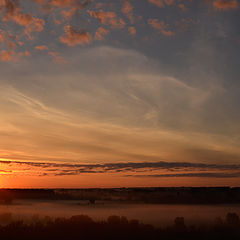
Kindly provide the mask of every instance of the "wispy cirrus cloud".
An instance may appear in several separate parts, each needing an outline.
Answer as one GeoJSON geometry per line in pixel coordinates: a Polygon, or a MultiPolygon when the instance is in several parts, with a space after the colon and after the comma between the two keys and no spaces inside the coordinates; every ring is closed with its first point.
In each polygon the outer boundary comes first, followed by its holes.
{"type": "MultiPolygon", "coordinates": [[[[66,159],[70,162],[88,162],[97,161],[102,162],[123,161],[152,161],[167,160],[205,162],[217,163],[238,162],[240,158],[237,136],[233,137],[228,128],[218,128],[215,121],[205,121],[201,117],[202,112],[212,99],[224,96],[224,92],[218,90],[217,85],[213,88],[208,80],[207,87],[191,85],[175,77],[162,74],[160,70],[161,66],[150,60],[139,52],[109,47],[98,47],[84,50],[79,54],[71,54],[71,66],[78,65],[75,69],[64,66],[60,69],[53,64],[44,66],[32,66],[35,70],[33,75],[25,75],[30,66],[19,65],[18,81],[1,85],[2,93],[0,97],[1,101],[1,136],[2,157],[12,158],[22,160],[35,160],[54,161],[58,159],[66,159]],[[38,128],[43,125],[44,129],[38,128]]],[[[53,57],[58,57],[57,53],[53,52],[53,57]]],[[[2,71],[3,76],[7,68],[2,71]]]]}

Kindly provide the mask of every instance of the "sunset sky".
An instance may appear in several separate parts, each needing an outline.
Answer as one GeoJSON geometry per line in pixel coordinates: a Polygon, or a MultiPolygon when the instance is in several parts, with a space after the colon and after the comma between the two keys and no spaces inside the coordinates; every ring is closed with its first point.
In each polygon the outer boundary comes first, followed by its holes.
{"type": "Polygon", "coordinates": [[[240,1],[236,0],[59,0],[0,0],[0,159],[0,187],[46,187],[77,187],[182,186],[239,186],[240,174],[240,64],[239,60],[240,48],[240,1]]]}

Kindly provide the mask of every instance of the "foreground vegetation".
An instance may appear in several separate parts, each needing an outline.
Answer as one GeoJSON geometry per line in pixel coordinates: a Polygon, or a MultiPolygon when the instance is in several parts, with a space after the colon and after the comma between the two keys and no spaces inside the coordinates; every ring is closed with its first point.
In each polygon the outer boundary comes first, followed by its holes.
{"type": "Polygon", "coordinates": [[[129,220],[125,217],[111,216],[105,221],[93,221],[90,217],[83,215],[74,216],[68,219],[62,218],[51,219],[50,217],[46,217],[43,219],[33,219],[31,222],[27,223],[23,221],[16,221],[0,226],[0,233],[1,239],[11,240],[12,239],[36,240],[49,239],[53,240],[64,239],[90,239],[114,239],[118,240],[127,239],[149,239],[178,240],[203,239],[205,240],[209,239],[213,240],[218,239],[231,240],[240,239],[240,223],[239,216],[234,213],[228,213],[225,219],[218,218],[212,226],[186,226],[184,222],[184,218],[180,217],[176,218],[173,225],[165,228],[157,228],[150,225],[139,223],[139,220],[129,220]]]}

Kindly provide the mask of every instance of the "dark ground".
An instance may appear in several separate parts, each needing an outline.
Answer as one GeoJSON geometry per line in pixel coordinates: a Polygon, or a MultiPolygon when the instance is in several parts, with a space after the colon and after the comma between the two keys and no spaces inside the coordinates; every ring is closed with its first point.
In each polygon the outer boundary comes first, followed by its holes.
{"type": "Polygon", "coordinates": [[[68,219],[62,218],[58,218],[53,220],[49,217],[44,219],[44,221],[38,221],[27,224],[21,221],[11,223],[5,226],[0,226],[0,233],[1,239],[12,240],[10,239],[38,240],[43,239],[47,240],[54,239],[59,240],[64,239],[69,240],[82,239],[86,240],[89,239],[102,239],[106,240],[114,239],[118,240],[129,239],[137,239],[139,240],[144,239],[149,240],[153,239],[176,240],[209,240],[240,240],[240,223],[239,216],[234,213],[229,213],[224,220],[220,219],[216,219],[215,223],[211,226],[186,226],[183,218],[180,217],[176,218],[173,225],[165,228],[156,228],[150,225],[142,224],[135,220],[129,220],[124,217],[111,216],[105,221],[97,222],[85,215],[74,216],[68,219]]]}
{"type": "Polygon", "coordinates": [[[240,203],[240,188],[220,187],[214,187],[210,188],[204,187],[200,188],[192,187],[185,188],[131,188],[93,189],[0,189],[0,201],[7,203],[11,203],[15,199],[30,199],[63,200],[88,200],[91,204],[98,200],[105,201],[115,201],[139,203],[148,203],[181,204],[236,204],[240,203]]]}

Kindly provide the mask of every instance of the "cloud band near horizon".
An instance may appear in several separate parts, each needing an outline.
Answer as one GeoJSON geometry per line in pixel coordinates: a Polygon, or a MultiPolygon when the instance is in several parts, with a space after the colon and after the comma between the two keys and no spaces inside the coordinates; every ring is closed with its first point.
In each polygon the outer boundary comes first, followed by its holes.
{"type": "Polygon", "coordinates": [[[11,167],[11,171],[1,170],[2,174],[10,174],[16,170],[22,175],[31,173],[30,174],[42,176],[64,176],[69,175],[92,174],[97,173],[106,174],[119,173],[126,177],[151,177],[155,178],[166,177],[199,177],[222,178],[229,178],[240,177],[240,165],[234,164],[226,164],[222,165],[214,164],[192,163],[188,162],[166,162],[162,161],[156,162],[126,162],[116,163],[94,164],[71,164],[67,163],[39,162],[19,161],[1,160],[0,163],[2,166],[6,166],[11,167]],[[160,171],[161,172],[168,172],[164,174],[155,174],[160,171]],[[31,167],[30,172],[28,171],[28,167],[31,167]],[[142,174],[144,173],[148,173],[151,172],[151,174],[142,174]]]}

